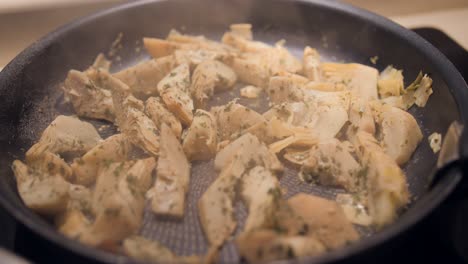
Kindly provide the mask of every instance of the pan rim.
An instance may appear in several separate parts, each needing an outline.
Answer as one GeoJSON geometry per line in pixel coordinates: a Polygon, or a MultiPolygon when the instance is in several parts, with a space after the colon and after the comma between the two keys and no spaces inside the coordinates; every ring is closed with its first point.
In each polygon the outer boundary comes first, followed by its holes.
{"type": "MultiPolygon", "coordinates": [[[[295,0],[294,2],[312,5],[351,15],[359,19],[364,20],[376,26],[387,30],[403,39],[408,44],[419,49],[423,55],[431,61],[442,76],[455,100],[462,123],[468,123],[468,103],[464,106],[462,102],[464,98],[468,98],[468,92],[465,81],[450,61],[438,50],[420,36],[388,19],[365,10],[343,3],[336,1],[304,0],[295,0]]],[[[374,235],[342,249],[332,251],[316,258],[302,260],[306,262],[312,260],[318,263],[327,263],[344,259],[372,249],[395,237],[416,224],[437,207],[454,189],[462,177],[460,171],[451,171],[440,182],[413,206],[411,213],[405,214],[396,222],[384,230],[374,235]]],[[[29,216],[25,210],[18,210],[4,193],[0,191],[0,204],[19,222],[35,233],[56,245],[84,257],[107,263],[114,263],[133,262],[128,257],[116,255],[86,246],[80,243],[65,237],[51,228],[42,228],[44,223],[39,223],[29,216]]],[[[106,9],[73,21],[55,30],[36,41],[14,58],[0,73],[0,80],[7,79],[8,75],[21,68],[32,58],[36,52],[40,51],[61,36],[71,30],[102,17],[129,9],[151,4],[169,1],[167,0],[145,0],[120,5],[106,9]]]]}

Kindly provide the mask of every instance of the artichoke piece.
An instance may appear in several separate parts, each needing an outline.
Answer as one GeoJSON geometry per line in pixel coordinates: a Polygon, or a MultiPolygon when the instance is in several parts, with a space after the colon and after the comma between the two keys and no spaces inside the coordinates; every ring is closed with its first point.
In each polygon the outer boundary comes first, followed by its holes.
{"type": "Polygon", "coordinates": [[[217,130],[216,121],[211,113],[205,111],[200,109],[196,109],[195,116],[191,125],[188,129],[185,136],[183,140],[183,149],[189,160],[208,160],[212,158],[216,153],[217,143],[217,130]]]}
{"type": "Polygon", "coordinates": [[[148,158],[142,160],[112,163],[102,169],[96,183],[92,199],[92,206],[96,216],[94,222],[87,228],[84,231],[79,238],[80,241],[88,245],[102,247],[115,245],[121,242],[123,239],[137,231],[141,225],[145,200],[145,193],[151,185],[152,173],[156,165],[155,158],[148,158]]]}
{"type": "Polygon", "coordinates": [[[276,209],[276,203],[275,198],[270,192],[279,188],[279,182],[275,175],[265,168],[261,166],[256,166],[248,172],[244,174],[241,180],[241,197],[249,212],[243,231],[243,232],[247,233],[259,228],[265,226],[265,223],[269,222],[272,215],[276,209]]]}
{"type": "Polygon", "coordinates": [[[148,263],[169,263],[192,264],[203,263],[203,258],[199,256],[177,256],[168,248],[156,241],[149,240],[143,237],[134,235],[125,239],[123,243],[123,248],[125,253],[129,256],[143,262],[148,263]]]}
{"type": "Polygon", "coordinates": [[[195,69],[192,76],[191,93],[194,99],[197,108],[205,108],[207,100],[211,98],[215,92],[231,89],[234,85],[237,80],[237,77],[233,70],[226,65],[221,62],[213,60],[206,60],[199,64],[195,69]]]}
{"type": "Polygon", "coordinates": [[[314,81],[320,81],[321,75],[320,62],[321,64],[320,56],[318,52],[314,49],[308,46],[304,48],[303,57],[303,72],[304,74],[309,80],[314,81]]]}
{"type": "Polygon", "coordinates": [[[98,144],[80,158],[76,158],[71,165],[74,175],[72,182],[82,185],[88,186],[94,183],[98,175],[99,168],[113,162],[120,162],[126,160],[130,147],[130,143],[124,134],[117,134],[112,136],[111,136],[98,144]]]}
{"type": "Polygon", "coordinates": [[[179,44],[171,41],[155,38],[149,38],[145,37],[144,39],[143,37],[143,43],[145,48],[151,56],[155,59],[168,56],[173,54],[180,46],[179,44]]]}
{"type": "Polygon", "coordinates": [[[274,153],[269,150],[264,144],[260,142],[258,138],[249,133],[246,133],[234,141],[229,144],[217,153],[214,163],[215,169],[218,171],[222,171],[230,163],[235,159],[239,152],[243,154],[239,158],[244,162],[244,166],[253,166],[257,165],[262,166],[276,173],[281,173],[283,170],[283,166],[274,153]]]}
{"type": "Polygon", "coordinates": [[[356,140],[355,144],[363,166],[361,174],[365,176],[367,191],[367,196],[369,213],[372,218],[372,223],[379,228],[392,223],[396,218],[399,210],[405,206],[409,201],[409,193],[405,175],[393,158],[387,155],[372,135],[366,132],[359,131],[356,136],[356,140]]]}
{"type": "Polygon", "coordinates": [[[250,24],[243,23],[241,24],[231,24],[230,27],[231,33],[243,38],[247,40],[252,40],[253,38],[252,29],[252,25],[250,24]]]}
{"type": "Polygon", "coordinates": [[[246,132],[246,130],[252,126],[265,121],[263,116],[251,109],[239,104],[234,101],[232,101],[227,104],[222,106],[212,108],[211,112],[216,119],[218,130],[218,140],[221,141],[235,139],[246,132]]]}
{"type": "Polygon", "coordinates": [[[26,162],[29,167],[33,169],[41,172],[47,175],[54,175],[58,174],[68,181],[72,181],[73,177],[73,173],[72,169],[68,163],[57,155],[48,151],[40,152],[40,145],[35,143],[27,153],[26,158],[26,162]]]}
{"type": "Polygon", "coordinates": [[[202,229],[211,247],[219,248],[234,231],[237,225],[234,215],[234,211],[233,204],[235,196],[235,187],[239,179],[245,171],[245,167],[243,163],[239,158],[235,158],[231,163],[224,167],[220,174],[202,195],[198,202],[198,213],[202,229]]]}
{"type": "Polygon", "coordinates": [[[150,96],[158,95],[157,84],[172,70],[175,65],[175,58],[172,56],[166,56],[157,59],[153,59],[141,62],[133,66],[116,73],[113,76],[129,86],[131,93],[140,98],[146,98],[150,96]]]}
{"type": "Polygon", "coordinates": [[[55,215],[65,210],[67,206],[69,198],[69,184],[59,175],[48,175],[43,172],[32,169],[25,164],[18,160],[15,160],[12,165],[12,169],[15,175],[19,195],[27,207],[38,213],[46,215],[55,215]]]}
{"type": "Polygon", "coordinates": [[[405,93],[402,97],[403,97],[403,103],[406,109],[410,109],[415,103],[419,107],[425,107],[426,104],[430,96],[433,92],[432,87],[432,79],[425,74],[423,75],[421,71],[413,83],[412,83],[406,88],[405,93]]]}
{"type": "Polygon", "coordinates": [[[248,85],[240,89],[240,95],[243,97],[253,99],[258,98],[262,90],[261,88],[250,85],[248,85]]]}
{"type": "Polygon", "coordinates": [[[118,79],[108,75],[107,81],[105,85],[112,91],[113,102],[116,108],[116,123],[121,131],[131,143],[137,146],[154,156],[157,156],[159,151],[159,132],[156,126],[150,118],[144,114],[144,103],[131,95],[129,87],[124,83],[118,79]]]}
{"type": "Polygon", "coordinates": [[[175,115],[168,110],[162,102],[161,98],[157,97],[151,97],[146,101],[145,108],[145,113],[153,122],[159,130],[160,130],[163,123],[170,127],[177,138],[180,138],[182,133],[182,126],[179,120],[175,116],[175,115]]]}
{"type": "MultiPolygon", "coordinates": [[[[65,98],[72,103],[73,108],[79,116],[91,118],[107,120],[112,122],[114,119],[114,105],[113,107],[111,92],[98,86],[96,82],[91,79],[88,74],[74,70],[70,70],[64,82],[63,87],[65,98]]],[[[100,69],[93,69],[90,71],[100,71],[100,69]]]]}
{"type": "Polygon", "coordinates": [[[179,218],[183,217],[185,208],[185,197],[188,191],[190,176],[190,165],[183,151],[182,147],[170,128],[164,124],[161,126],[161,139],[160,154],[157,167],[157,177],[151,192],[152,199],[151,201],[152,211],[159,215],[165,215],[179,218]]]}
{"type": "Polygon", "coordinates": [[[364,203],[360,202],[360,198],[358,195],[344,194],[337,194],[336,198],[336,202],[340,205],[347,219],[354,224],[356,224],[364,226],[368,226],[372,224],[372,219],[369,214],[367,208],[364,203]]]}
{"type": "Polygon", "coordinates": [[[335,137],[349,119],[348,112],[350,103],[351,93],[347,91],[337,92],[322,92],[309,90],[308,95],[312,102],[310,111],[314,112],[310,121],[305,125],[315,131],[320,140],[326,140],[335,137]]]}
{"type": "Polygon", "coordinates": [[[305,77],[293,74],[284,74],[282,75],[274,76],[269,79],[268,89],[266,90],[270,100],[274,103],[295,102],[304,101],[304,92],[302,88],[308,81],[305,77]]]}
{"type": "Polygon", "coordinates": [[[321,63],[322,76],[323,80],[334,83],[341,83],[345,85],[347,89],[351,91],[365,100],[369,100],[378,99],[377,90],[378,71],[374,68],[360,64],[353,63],[351,64],[329,63],[321,63]]]}
{"type": "Polygon", "coordinates": [[[193,117],[193,112],[194,108],[192,99],[190,96],[190,73],[188,64],[182,64],[175,68],[158,83],[157,88],[162,99],[167,107],[185,126],[189,126],[192,121],[193,117]]]}
{"type": "Polygon", "coordinates": [[[236,244],[240,255],[244,257],[249,263],[264,263],[279,260],[316,256],[325,252],[326,250],[322,243],[315,238],[310,236],[285,236],[271,230],[258,230],[250,233],[242,234],[236,239],[236,244]]]}
{"type": "Polygon", "coordinates": [[[411,157],[413,153],[421,141],[423,137],[422,133],[415,118],[407,112],[398,108],[386,105],[380,106],[373,104],[376,117],[376,120],[379,126],[379,132],[378,137],[382,139],[382,143],[385,153],[395,160],[397,164],[402,165],[406,163],[411,157]]]}
{"type": "Polygon", "coordinates": [[[102,139],[92,124],[82,121],[76,117],[60,115],[44,130],[39,140],[26,154],[27,158],[29,156],[39,155],[46,151],[59,154],[66,153],[73,153],[80,154],[89,150],[97,144],[102,139]]]}
{"type": "Polygon", "coordinates": [[[301,179],[306,182],[316,182],[325,185],[342,187],[349,191],[357,191],[361,189],[360,187],[365,184],[361,182],[360,177],[357,177],[361,167],[351,154],[338,139],[333,139],[329,140],[320,142],[315,146],[310,149],[309,155],[314,158],[316,162],[315,166],[306,166],[302,167],[300,175],[301,179]]]}
{"type": "Polygon", "coordinates": [[[359,239],[359,235],[352,224],[347,219],[341,207],[334,201],[329,200],[316,196],[300,193],[288,199],[287,203],[295,213],[301,217],[307,225],[308,228],[326,248],[333,249],[341,247],[347,244],[347,243],[356,241],[359,239]]]}
{"type": "Polygon", "coordinates": [[[397,70],[391,66],[387,66],[380,74],[378,80],[378,91],[381,98],[385,98],[391,96],[400,96],[404,91],[404,87],[402,70],[397,70]]]}

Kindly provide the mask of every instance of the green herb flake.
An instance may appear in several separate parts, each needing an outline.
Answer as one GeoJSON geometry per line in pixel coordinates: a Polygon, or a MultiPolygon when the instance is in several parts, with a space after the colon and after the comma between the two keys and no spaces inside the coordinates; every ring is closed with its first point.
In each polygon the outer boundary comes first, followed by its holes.
{"type": "Polygon", "coordinates": [[[65,175],[65,169],[62,165],[61,167],[60,165],[59,172],[61,175],[65,175]]]}
{"type": "Polygon", "coordinates": [[[121,208],[106,208],[104,212],[105,214],[106,215],[110,217],[115,217],[119,216],[121,208]]]}
{"type": "Polygon", "coordinates": [[[199,125],[203,128],[208,128],[207,124],[205,123],[207,122],[201,122],[199,125]]]}
{"type": "Polygon", "coordinates": [[[122,172],[124,164],[123,162],[121,163],[114,169],[113,173],[115,177],[119,177],[121,172],[122,172]]]}
{"type": "Polygon", "coordinates": [[[281,191],[279,187],[274,187],[276,188],[270,188],[267,193],[270,195],[272,195],[275,200],[279,200],[280,199],[282,195],[281,191]]]}
{"type": "Polygon", "coordinates": [[[108,168],[109,168],[109,167],[114,161],[111,159],[104,159],[103,162],[105,167],[108,168]]]}
{"type": "MultiPolygon", "coordinates": [[[[56,165],[52,162],[48,162],[47,167],[49,171],[50,171],[54,170],[55,166],[56,165]]],[[[15,169],[14,167],[13,169],[15,169]]]]}
{"type": "Polygon", "coordinates": [[[228,211],[229,210],[225,207],[222,207],[222,213],[223,215],[227,215],[228,211]]]}
{"type": "Polygon", "coordinates": [[[414,81],[406,88],[406,91],[416,90],[419,87],[423,77],[423,74],[421,70],[418,75],[414,81]]]}
{"type": "Polygon", "coordinates": [[[367,165],[365,166],[361,169],[358,171],[357,176],[360,179],[365,179],[367,177],[368,171],[368,167],[367,165]]]}
{"type": "Polygon", "coordinates": [[[133,185],[137,183],[137,177],[131,174],[128,174],[126,178],[126,180],[129,185],[133,185]]]}

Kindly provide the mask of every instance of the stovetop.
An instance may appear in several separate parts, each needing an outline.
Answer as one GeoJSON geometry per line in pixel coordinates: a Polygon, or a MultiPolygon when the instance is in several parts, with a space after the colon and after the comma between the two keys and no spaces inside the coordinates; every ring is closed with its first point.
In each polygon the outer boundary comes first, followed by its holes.
{"type": "MultiPolygon", "coordinates": [[[[412,231],[410,235],[405,237],[404,242],[405,246],[394,251],[390,250],[392,254],[373,256],[371,263],[448,263],[452,264],[468,262],[468,234],[458,233],[456,228],[445,228],[454,227],[459,223],[468,225],[468,197],[457,204],[446,208],[441,208],[412,231]],[[465,255],[465,261],[463,261],[461,255],[465,255]]],[[[83,263],[84,260],[58,249],[45,246],[47,243],[31,233],[24,227],[13,220],[4,210],[0,207],[0,246],[9,250],[35,263],[83,263]]],[[[457,68],[467,81],[468,79],[468,52],[444,33],[434,28],[419,28],[413,30],[430,42],[447,56],[457,68]]],[[[0,258],[0,264],[11,263],[0,258]]]]}

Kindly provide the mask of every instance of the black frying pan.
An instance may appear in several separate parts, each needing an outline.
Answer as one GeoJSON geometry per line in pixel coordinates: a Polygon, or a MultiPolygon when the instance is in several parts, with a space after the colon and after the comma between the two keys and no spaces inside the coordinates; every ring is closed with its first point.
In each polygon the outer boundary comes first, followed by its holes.
{"type": "MultiPolygon", "coordinates": [[[[87,259],[103,262],[128,262],[127,258],[89,248],[62,236],[47,222],[24,206],[16,191],[15,181],[10,166],[13,159],[23,157],[24,153],[40,135],[42,131],[57,114],[57,86],[65,77],[69,69],[85,69],[99,52],[106,51],[120,32],[124,33],[123,48],[114,59],[113,70],[123,69],[148,55],[135,50],[136,42],[144,36],[164,37],[171,28],[176,28],[192,34],[201,34],[218,39],[230,23],[247,22],[254,24],[254,35],[258,40],[273,42],[283,38],[287,40],[287,47],[297,51],[306,45],[316,47],[327,60],[354,62],[370,64],[369,58],[377,55],[379,59],[376,66],[381,70],[388,64],[403,69],[407,82],[412,81],[420,70],[429,73],[434,81],[434,93],[425,108],[418,108],[411,111],[418,121],[426,137],[433,132],[445,133],[451,122],[455,120],[468,125],[468,89],[463,79],[451,63],[436,49],[417,35],[384,18],[356,8],[333,1],[280,1],[252,0],[222,1],[218,0],[196,1],[144,1],[120,6],[82,19],[65,26],[37,41],[13,60],[0,74],[0,166],[0,202],[18,221],[46,240],[87,259]]],[[[436,159],[425,139],[418,148],[412,160],[405,167],[411,192],[415,200],[407,211],[392,225],[360,242],[311,260],[322,263],[345,260],[358,261],[361,253],[368,252],[399,236],[423,219],[453,192],[462,180],[463,162],[468,156],[468,135],[463,135],[460,141],[460,158],[439,171],[436,167],[436,159]],[[431,184],[435,174],[438,180],[431,184]]]]}

